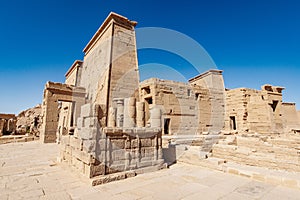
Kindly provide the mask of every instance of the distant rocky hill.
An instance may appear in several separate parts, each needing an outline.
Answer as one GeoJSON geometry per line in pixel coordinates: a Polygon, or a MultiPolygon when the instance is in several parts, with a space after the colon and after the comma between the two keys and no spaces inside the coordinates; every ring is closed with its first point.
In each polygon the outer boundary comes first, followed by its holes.
{"type": "Polygon", "coordinates": [[[17,117],[17,122],[16,126],[17,130],[17,133],[20,134],[30,133],[35,135],[38,136],[40,131],[42,119],[42,106],[39,104],[34,107],[21,112],[17,117]]]}

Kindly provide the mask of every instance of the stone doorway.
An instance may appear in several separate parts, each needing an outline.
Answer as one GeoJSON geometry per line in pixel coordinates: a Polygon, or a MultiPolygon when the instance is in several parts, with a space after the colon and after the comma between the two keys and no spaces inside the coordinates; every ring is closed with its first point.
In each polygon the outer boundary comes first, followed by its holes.
{"type": "Polygon", "coordinates": [[[235,116],[230,116],[230,129],[232,130],[236,130],[237,129],[236,124],[236,120],[235,116]]]}
{"type": "Polygon", "coordinates": [[[170,125],[171,119],[169,118],[165,118],[164,121],[164,134],[168,135],[169,133],[170,135],[170,125]]]}

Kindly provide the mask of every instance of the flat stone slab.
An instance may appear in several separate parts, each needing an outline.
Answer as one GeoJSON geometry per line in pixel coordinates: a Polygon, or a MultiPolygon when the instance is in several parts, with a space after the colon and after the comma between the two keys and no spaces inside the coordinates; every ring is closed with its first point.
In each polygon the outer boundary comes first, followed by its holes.
{"type": "Polygon", "coordinates": [[[135,177],[92,187],[89,180],[83,178],[68,168],[56,164],[56,158],[58,155],[58,146],[55,144],[44,144],[34,141],[35,142],[17,143],[13,143],[0,145],[0,199],[88,199],[173,199],[260,199],[299,199],[300,194],[300,190],[259,181],[197,166],[182,163],[173,165],[169,169],[165,169],[151,173],[141,174],[135,177]]]}

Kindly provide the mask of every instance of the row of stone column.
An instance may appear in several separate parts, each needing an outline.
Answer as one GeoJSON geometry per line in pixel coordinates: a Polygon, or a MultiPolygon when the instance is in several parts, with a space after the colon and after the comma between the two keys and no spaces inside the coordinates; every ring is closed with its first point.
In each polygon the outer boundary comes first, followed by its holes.
{"type": "Polygon", "coordinates": [[[14,119],[0,119],[0,136],[2,136],[5,132],[9,132],[12,133],[16,131],[16,120],[14,119]]]}
{"type": "MultiPolygon", "coordinates": [[[[110,107],[109,110],[108,123],[108,127],[116,127],[120,128],[123,127],[127,128],[132,127],[145,127],[145,103],[143,102],[136,102],[136,98],[130,97],[132,98],[124,98],[126,99],[120,98],[114,99],[114,107],[110,107]]],[[[151,127],[161,127],[161,111],[160,109],[156,107],[152,107],[151,109],[150,107],[150,121],[151,127]]]]}

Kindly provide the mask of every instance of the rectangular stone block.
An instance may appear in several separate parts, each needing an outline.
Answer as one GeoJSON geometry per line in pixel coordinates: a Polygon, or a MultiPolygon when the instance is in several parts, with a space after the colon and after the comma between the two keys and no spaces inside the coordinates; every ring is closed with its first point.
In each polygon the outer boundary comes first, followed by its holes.
{"type": "Polygon", "coordinates": [[[85,127],[98,127],[99,124],[98,119],[97,117],[88,117],[84,118],[84,124],[83,122],[84,126],[85,127]]]}
{"type": "Polygon", "coordinates": [[[70,136],[70,146],[78,150],[82,150],[82,140],[78,138],[76,138],[72,136],[70,136]]]}
{"type": "Polygon", "coordinates": [[[82,106],[81,107],[81,117],[88,117],[97,116],[98,114],[98,110],[99,106],[98,105],[89,103],[90,104],[86,104],[82,106]]]}
{"type": "Polygon", "coordinates": [[[122,149],[120,150],[114,150],[112,153],[112,160],[117,160],[115,161],[120,160],[124,160],[125,158],[125,153],[126,151],[122,149]]]}
{"type": "Polygon", "coordinates": [[[78,117],[80,118],[77,118],[77,126],[79,129],[83,127],[84,127],[84,121],[82,117],[78,117]]]}
{"type": "Polygon", "coordinates": [[[144,147],[151,147],[152,145],[152,140],[149,138],[143,138],[145,139],[140,139],[141,143],[141,146],[144,147]]]}
{"type": "Polygon", "coordinates": [[[115,150],[125,149],[125,140],[123,139],[112,139],[114,140],[110,140],[111,146],[112,144],[112,149],[115,150]]]}
{"type": "Polygon", "coordinates": [[[84,127],[86,128],[82,128],[79,133],[79,137],[82,139],[87,140],[96,140],[97,132],[98,134],[98,129],[96,128],[90,128],[84,127]]]}
{"type": "Polygon", "coordinates": [[[106,149],[106,139],[100,139],[98,142],[98,146],[100,151],[105,151],[106,149]]]}
{"type": "Polygon", "coordinates": [[[92,153],[92,152],[94,153],[96,149],[96,141],[94,140],[83,140],[83,150],[88,153],[92,153]]]}
{"type": "Polygon", "coordinates": [[[132,141],[131,139],[131,148],[138,148],[139,144],[137,139],[133,139],[132,141]]]}

